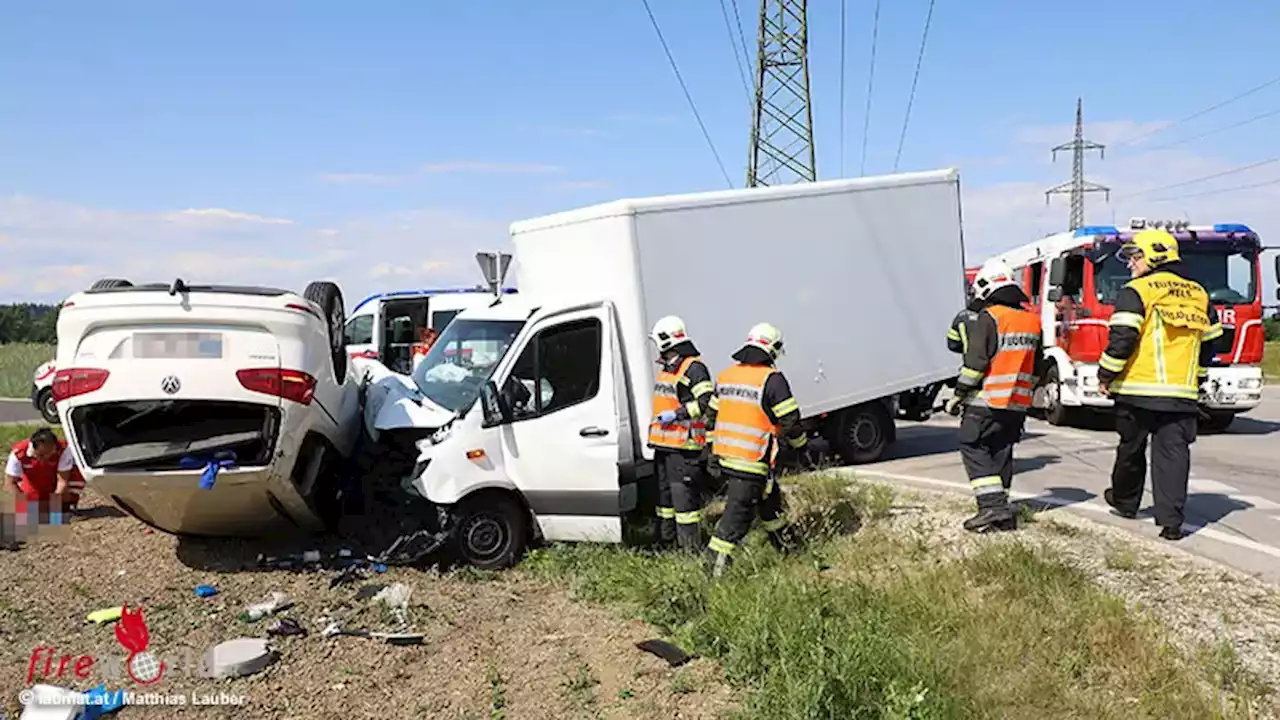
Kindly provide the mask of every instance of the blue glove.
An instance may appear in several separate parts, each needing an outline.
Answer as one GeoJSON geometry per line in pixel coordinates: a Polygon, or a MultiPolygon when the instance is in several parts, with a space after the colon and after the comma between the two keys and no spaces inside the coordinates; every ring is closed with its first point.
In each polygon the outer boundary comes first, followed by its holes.
{"type": "Polygon", "coordinates": [[[657,420],[664,425],[669,425],[674,423],[677,419],[677,413],[673,410],[667,410],[662,412],[657,416],[657,420]]]}

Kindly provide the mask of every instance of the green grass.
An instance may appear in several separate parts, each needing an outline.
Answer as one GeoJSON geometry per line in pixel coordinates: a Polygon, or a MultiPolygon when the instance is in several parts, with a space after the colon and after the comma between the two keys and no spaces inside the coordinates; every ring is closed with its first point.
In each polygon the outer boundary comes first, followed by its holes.
{"type": "MultiPolygon", "coordinates": [[[[11,425],[0,425],[0,449],[7,453],[7,449],[17,442],[28,438],[37,428],[47,426],[42,423],[24,423],[11,425]]],[[[61,426],[53,426],[52,429],[59,438],[65,438],[61,426]]]]}
{"type": "Polygon", "coordinates": [[[13,398],[29,398],[33,373],[38,366],[54,357],[55,347],[48,345],[25,343],[0,345],[0,397],[13,398]]]}
{"type": "Polygon", "coordinates": [[[1154,623],[1127,610],[1124,603],[1057,558],[1012,539],[991,542],[963,561],[946,559],[919,533],[892,531],[876,517],[889,513],[884,491],[863,488],[849,494],[835,474],[821,474],[790,493],[791,515],[807,534],[807,548],[796,557],[779,556],[753,533],[729,574],[712,584],[697,560],[601,546],[563,545],[534,552],[523,567],[535,575],[568,581],[582,600],[613,606],[648,621],[689,651],[720,660],[728,681],[743,691],[742,718],[1226,718],[1249,718],[1269,692],[1248,676],[1226,649],[1216,648],[1191,658],[1177,652],[1154,623]]]}
{"type": "Polygon", "coordinates": [[[1280,380],[1280,341],[1273,341],[1265,344],[1263,360],[1262,364],[1264,375],[1267,379],[1274,380],[1280,380]]]}

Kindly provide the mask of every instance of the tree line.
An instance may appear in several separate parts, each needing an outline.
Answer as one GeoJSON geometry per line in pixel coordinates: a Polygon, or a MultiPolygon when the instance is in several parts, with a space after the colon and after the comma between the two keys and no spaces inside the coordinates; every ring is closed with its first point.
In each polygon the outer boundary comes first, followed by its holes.
{"type": "MultiPolygon", "coordinates": [[[[20,303],[18,304],[0,305],[0,344],[18,343],[56,344],[56,324],[59,305],[20,303]]],[[[1273,316],[1264,320],[1265,333],[1267,341],[1280,341],[1280,316],[1273,316]]]]}
{"type": "Polygon", "coordinates": [[[59,306],[55,305],[27,303],[0,305],[0,344],[18,343],[56,344],[56,325],[59,306]]]}

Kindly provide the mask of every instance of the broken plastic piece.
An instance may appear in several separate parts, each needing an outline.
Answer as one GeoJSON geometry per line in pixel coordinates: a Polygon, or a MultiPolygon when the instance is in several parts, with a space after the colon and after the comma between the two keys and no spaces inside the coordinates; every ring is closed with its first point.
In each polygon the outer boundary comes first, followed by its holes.
{"type": "Polygon", "coordinates": [[[448,542],[448,534],[444,532],[435,532],[427,530],[420,530],[415,532],[403,535],[397,538],[395,542],[382,553],[373,559],[374,563],[381,565],[411,565],[442,548],[448,542]]]}
{"type": "Polygon", "coordinates": [[[695,657],[670,642],[658,639],[651,639],[636,643],[637,648],[650,653],[663,659],[672,667],[678,667],[691,661],[695,657]]]}
{"type": "Polygon", "coordinates": [[[117,607],[100,609],[89,613],[86,617],[86,622],[90,622],[98,624],[103,624],[116,621],[121,618],[123,611],[123,605],[117,607]]]}
{"type": "Polygon", "coordinates": [[[306,635],[306,631],[297,621],[292,618],[280,618],[270,625],[267,629],[268,635],[277,636],[297,636],[306,635]]]}
{"type": "Polygon", "coordinates": [[[30,688],[30,695],[24,704],[19,720],[75,720],[81,713],[81,693],[65,688],[49,685],[37,684],[30,688]]]}
{"type": "Polygon", "coordinates": [[[333,637],[340,636],[361,637],[381,640],[392,645],[420,645],[425,641],[425,635],[418,633],[396,633],[374,632],[365,629],[355,630],[348,630],[342,627],[341,622],[332,622],[323,629],[321,637],[333,637]]]}
{"type": "Polygon", "coordinates": [[[212,458],[197,456],[183,456],[179,461],[179,466],[186,469],[204,468],[199,485],[201,489],[208,490],[213,488],[220,469],[234,469],[236,465],[236,453],[229,451],[217,452],[212,458]]]}
{"type": "Polygon", "coordinates": [[[264,669],[274,662],[277,656],[275,651],[266,640],[257,638],[237,638],[217,645],[207,651],[200,661],[199,672],[201,677],[218,679],[230,677],[240,677],[254,674],[264,669]]]}
{"type": "Polygon", "coordinates": [[[251,622],[255,621],[291,606],[291,602],[284,592],[273,591],[268,601],[249,606],[239,617],[242,621],[251,622]]]}
{"type": "Polygon", "coordinates": [[[195,593],[198,597],[205,598],[210,597],[217,594],[217,589],[209,585],[200,585],[195,588],[195,593]]]}

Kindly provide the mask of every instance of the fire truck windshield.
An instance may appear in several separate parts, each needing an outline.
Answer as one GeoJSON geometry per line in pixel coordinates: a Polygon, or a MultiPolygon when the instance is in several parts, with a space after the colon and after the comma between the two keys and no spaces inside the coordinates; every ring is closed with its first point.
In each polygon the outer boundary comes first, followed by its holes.
{"type": "MultiPolygon", "coordinates": [[[[1215,303],[1234,305],[1253,303],[1258,296],[1257,279],[1258,246],[1237,244],[1210,241],[1197,243],[1182,243],[1179,250],[1189,277],[1201,284],[1215,303]]],[[[1094,276],[1097,299],[1102,304],[1113,304],[1116,296],[1130,278],[1128,266],[1112,253],[1107,253],[1094,266],[1094,276]]]]}

